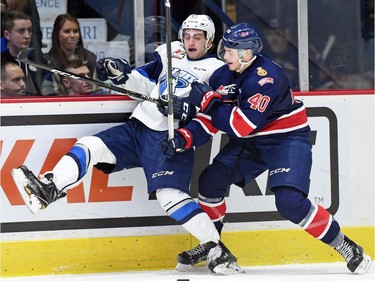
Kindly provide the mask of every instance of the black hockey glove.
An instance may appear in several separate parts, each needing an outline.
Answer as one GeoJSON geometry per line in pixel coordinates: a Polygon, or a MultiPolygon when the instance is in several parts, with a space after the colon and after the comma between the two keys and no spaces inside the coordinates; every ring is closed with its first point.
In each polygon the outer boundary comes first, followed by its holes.
{"type": "Polygon", "coordinates": [[[184,128],[180,128],[180,129],[175,130],[174,138],[170,140],[163,140],[161,144],[163,152],[166,156],[168,158],[169,158],[173,157],[176,153],[180,153],[192,147],[192,143],[193,137],[190,131],[184,128]]]}
{"type": "Polygon", "coordinates": [[[97,74],[99,79],[103,81],[110,79],[113,83],[118,85],[123,84],[129,79],[127,78],[129,78],[127,74],[131,73],[131,68],[128,63],[125,59],[117,59],[109,57],[105,58],[100,58],[96,64],[97,74]]]}
{"type": "Polygon", "coordinates": [[[210,112],[214,107],[216,105],[220,103],[222,103],[222,96],[215,91],[214,91],[212,87],[207,84],[197,82],[193,82],[191,85],[192,88],[189,95],[189,102],[194,105],[201,108],[201,111],[206,114],[210,114],[210,112]]]}
{"type": "MultiPolygon", "coordinates": [[[[195,106],[189,103],[188,97],[183,97],[183,98],[175,96],[173,96],[173,109],[174,119],[178,119],[181,123],[180,124],[181,126],[185,126],[196,114],[196,110],[195,106]]],[[[159,111],[165,116],[168,116],[168,106],[158,106],[159,111]]]]}

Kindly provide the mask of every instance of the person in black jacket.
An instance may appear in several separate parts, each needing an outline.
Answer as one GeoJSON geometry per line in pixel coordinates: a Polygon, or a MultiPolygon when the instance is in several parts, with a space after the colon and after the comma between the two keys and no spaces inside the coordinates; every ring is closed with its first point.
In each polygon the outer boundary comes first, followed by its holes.
{"type": "MultiPolygon", "coordinates": [[[[91,74],[91,78],[96,76],[96,54],[85,48],[80,31],[80,26],[77,18],[68,13],[64,14],[60,14],[55,20],[52,33],[52,45],[50,51],[44,56],[50,65],[57,69],[62,69],[63,63],[69,60],[80,59],[86,64],[89,69],[91,74]]],[[[62,86],[60,75],[48,73],[43,82],[43,95],[65,95],[67,94],[62,86]]]]}
{"type": "MultiPolygon", "coordinates": [[[[27,86],[26,89],[27,95],[41,95],[41,78],[44,74],[43,71],[27,64],[21,63],[17,58],[18,53],[22,50],[31,46],[32,34],[32,21],[31,17],[22,11],[18,10],[6,10],[3,15],[2,20],[2,25],[3,35],[6,41],[6,49],[1,52],[1,58],[2,64],[6,62],[14,62],[22,68],[25,74],[27,86]]],[[[31,59],[35,60],[35,57],[31,59]]]]}

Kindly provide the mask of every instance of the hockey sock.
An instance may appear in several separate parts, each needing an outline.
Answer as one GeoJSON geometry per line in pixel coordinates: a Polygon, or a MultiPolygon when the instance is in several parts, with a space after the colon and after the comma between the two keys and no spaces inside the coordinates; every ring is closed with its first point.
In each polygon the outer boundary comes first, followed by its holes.
{"type": "Polygon", "coordinates": [[[216,243],[221,239],[214,225],[208,216],[189,195],[177,189],[164,188],[156,190],[156,196],[160,204],[170,217],[180,224],[190,233],[202,243],[212,241],[216,243]]]}
{"type": "Polygon", "coordinates": [[[81,137],[66,155],[65,154],[53,169],[53,181],[59,190],[73,188],[80,181],[87,172],[88,169],[99,162],[112,164],[116,163],[116,158],[99,137],[92,136],[81,137]]]}
{"type": "Polygon", "coordinates": [[[52,172],[53,176],[53,181],[58,189],[61,190],[66,187],[78,181],[78,168],[75,160],[71,157],[67,155],[64,155],[54,168],[52,172]]]}
{"type": "Polygon", "coordinates": [[[337,222],[333,218],[331,214],[321,206],[312,204],[309,212],[307,216],[299,224],[303,229],[314,237],[321,240],[323,242],[332,246],[340,242],[340,228],[337,222]]]}
{"type": "Polygon", "coordinates": [[[212,221],[213,221],[215,226],[219,233],[220,235],[222,230],[223,226],[222,222],[226,212],[226,206],[225,199],[223,198],[215,198],[217,199],[206,198],[199,194],[198,197],[198,203],[202,209],[203,210],[207,213],[211,220],[212,221]]]}
{"type": "Polygon", "coordinates": [[[79,181],[86,173],[90,158],[90,153],[87,147],[81,144],[76,143],[67,154],[62,157],[61,159],[53,169],[53,181],[59,190],[73,188],[79,181]]]}
{"type": "Polygon", "coordinates": [[[186,222],[187,223],[182,224],[183,227],[203,244],[211,241],[217,243],[219,242],[220,238],[220,236],[217,230],[210,219],[209,218],[206,213],[203,212],[196,215],[186,222]]]}
{"type": "Polygon", "coordinates": [[[215,227],[217,230],[219,234],[220,236],[223,228],[223,222],[221,221],[216,221],[218,222],[214,222],[215,227]]]}
{"type": "Polygon", "coordinates": [[[340,232],[340,228],[337,222],[333,218],[331,214],[321,206],[312,204],[310,200],[300,191],[294,188],[284,186],[273,188],[275,195],[277,209],[283,217],[304,228],[309,234],[327,244],[332,245],[336,245],[336,240],[340,232]]]}

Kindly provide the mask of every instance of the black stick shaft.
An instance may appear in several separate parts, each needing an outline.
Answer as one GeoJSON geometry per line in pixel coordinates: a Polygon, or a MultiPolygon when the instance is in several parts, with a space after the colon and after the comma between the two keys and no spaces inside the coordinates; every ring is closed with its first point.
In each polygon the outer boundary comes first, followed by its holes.
{"type": "Polygon", "coordinates": [[[57,69],[52,67],[52,66],[41,63],[36,62],[29,60],[29,54],[32,50],[32,48],[22,49],[18,55],[18,60],[26,64],[29,64],[35,67],[49,71],[63,76],[68,77],[73,79],[82,80],[88,83],[104,88],[109,89],[114,91],[134,98],[143,100],[155,103],[161,105],[167,105],[166,102],[159,99],[156,99],[149,96],[121,88],[108,83],[86,77],[82,76],[69,72],[57,69]]]}
{"type": "Polygon", "coordinates": [[[166,38],[167,60],[167,65],[168,99],[168,137],[170,140],[174,138],[174,125],[173,104],[173,85],[172,68],[172,64],[171,37],[171,18],[170,11],[171,7],[170,0],[165,0],[166,18],[166,38]]]}

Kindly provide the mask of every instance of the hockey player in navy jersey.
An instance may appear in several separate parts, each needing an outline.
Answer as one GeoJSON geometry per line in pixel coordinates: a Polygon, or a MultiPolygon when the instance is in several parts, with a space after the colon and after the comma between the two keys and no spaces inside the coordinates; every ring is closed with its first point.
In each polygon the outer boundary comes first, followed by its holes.
{"type": "Polygon", "coordinates": [[[371,258],[365,254],[363,249],[340,231],[340,226],[330,213],[321,206],[313,203],[307,198],[309,191],[309,179],[312,162],[312,146],[310,140],[310,129],[304,104],[293,96],[286,73],[282,67],[260,54],[263,44],[258,32],[249,23],[240,23],[229,28],[224,34],[218,48],[218,54],[227,63],[214,72],[209,81],[209,85],[200,83],[193,83],[189,98],[190,102],[200,108],[200,113],[185,127],[183,137],[177,133],[174,140],[162,142],[166,154],[172,158],[180,152],[186,150],[186,142],[189,147],[199,145],[207,141],[220,129],[229,136],[229,141],[221,150],[210,165],[201,174],[199,180],[199,205],[208,213],[220,233],[223,225],[222,221],[226,213],[225,194],[233,183],[241,187],[269,169],[268,183],[275,196],[275,203],[278,211],[286,219],[302,227],[305,231],[333,248],[344,257],[351,272],[362,274],[368,271],[371,265],[371,258]]]}
{"type": "MultiPolygon", "coordinates": [[[[208,216],[189,194],[189,188],[195,153],[191,150],[181,153],[172,159],[165,157],[160,142],[168,133],[168,120],[163,114],[163,108],[158,108],[157,104],[146,101],[142,101],[137,105],[128,122],[108,129],[91,136],[80,138],[67,154],[63,157],[51,171],[38,178],[24,165],[12,170],[13,177],[30,211],[35,212],[46,207],[66,194],[66,190],[75,186],[93,165],[107,173],[138,167],[143,167],[147,181],[149,193],[155,192],[158,201],[167,214],[201,242],[194,250],[185,251],[178,255],[177,270],[187,270],[190,266],[207,259],[208,268],[213,272],[219,274],[226,274],[242,272],[235,258],[220,240],[220,235],[208,216]]],[[[207,52],[212,46],[214,38],[215,28],[211,19],[205,15],[190,15],[183,23],[179,32],[179,41],[172,42],[172,71],[175,78],[174,96],[182,98],[189,95],[192,82],[207,82],[214,70],[223,65],[223,62],[207,52]]],[[[134,70],[133,71],[124,59],[104,58],[98,61],[97,67],[98,77],[102,80],[109,79],[118,85],[130,90],[137,91],[155,98],[167,99],[167,63],[166,44],[155,49],[154,60],[134,70]]],[[[183,112],[174,123],[174,128],[178,129],[181,120],[185,122],[191,112],[195,114],[195,106],[185,107],[183,103],[178,105],[184,108],[183,112]]],[[[176,113],[181,113],[180,109],[176,107],[176,113]]]]}

